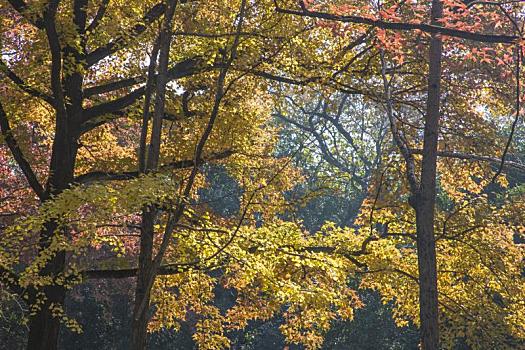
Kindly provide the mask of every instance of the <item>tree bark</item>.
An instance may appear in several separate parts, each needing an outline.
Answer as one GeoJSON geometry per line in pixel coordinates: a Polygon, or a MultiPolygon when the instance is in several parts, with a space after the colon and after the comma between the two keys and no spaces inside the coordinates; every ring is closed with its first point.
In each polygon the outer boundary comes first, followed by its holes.
{"type": "MultiPolygon", "coordinates": [[[[421,342],[423,350],[437,350],[439,346],[439,328],[436,250],[434,227],[434,216],[436,196],[436,173],[438,150],[438,141],[440,110],[440,89],[442,41],[439,35],[433,34],[430,42],[427,108],[425,120],[423,154],[420,187],[419,191],[412,195],[410,203],[416,211],[417,252],[418,256],[421,335],[421,342]]],[[[432,0],[432,24],[438,24],[437,20],[442,17],[442,5],[440,0],[432,0]]]]}

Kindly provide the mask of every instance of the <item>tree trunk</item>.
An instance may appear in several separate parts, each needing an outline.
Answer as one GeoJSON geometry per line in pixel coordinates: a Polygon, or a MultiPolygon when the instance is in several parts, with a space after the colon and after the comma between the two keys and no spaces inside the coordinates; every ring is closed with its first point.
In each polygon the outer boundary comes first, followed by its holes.
{"type": "Polygon", "coordinates": [[[430,198],[423,199],[420,195],[415,201],[416,221],[417,231],[417,245],[419,277],[420,319],[421,323],[420,328],[422,349],[427,350],[437,350],[439,346],[438,300],[437,281],[436,252],[434,232],[434,199],[430,198]]]}
{"type": "MultiPolygon", "coordinates": [[[[29,332],[27,346],[27,350],[56,350],[58,345],[58,338],[60,326],[60,319],[52,315],[49,307],[53,304],[63,306],[65,298],[65,288],[56,285],[43,288],[42,293],[44,293],[46,299],[41,308],[34,316],[30,318],[29,325],[29,332]]],[[[60,251],[48,264],[45,273],[54,275],[63,271],[65,264],[65,253],[60,251]]]]}
{"type": "MultiPolygon", "coordinates": [[[[79,126],[78,122],[81,118],[82,110],[82,91],[83,77],[80,73],[76,72],[66,76],[62,82],[67,102],[62,110],[57,108],[55,129],[55,133],[49,170],[49,176],[42,202],[49,200],[52,195],[57,195],[69,187],[73,181],[78,147],[78,134],[79,126]]],[[[53,304],[63,308],[66,294],[65,287],[58,285],[52,285],[43,288],[37,292],[43,293],[45,301],[35,316],[31,317],[29,324],[29,334],[27,346],[27,350],[57,350],[60,325],[60,319],[52,315],[49,308],[53,304]]],[[[50,260],[42,270],[41,275],[55,277],[65,271],[66,261],[66,255],[64,251],[59,251],[50,260]]],[[[39,246],[39,253],[47,249],[57,232],[57,223],[52,220],[46,224],[40,235],[39,246]]],[[[79,54],[74,50],[67,47],[63,50],[68,55],[79,54]]]]}
{"type": "Polygon", "coordinates": [[[148,286],[149,274],[151,270],[151,265],[153,257],[153,243],[154,231],[155,211],[153,207],[143,210],[142,217],[139,262],[135,294],[135,299],[133,312],[131,345],[133,350],[140,350],[146,348],[147,332],[147,326],[149,318],[148,312],[150,307],[145,308],[145,310],[141,310],[143,301],[147,300],[149,306],[150,292],[148,286]]]}
{"type": "MultiPolygon", "coordinates": [[[[157,209],[153,204],[143,209],[142,215],[139,260],[131,331],[131,350],[142,350],[146,348],[147,336],[147,327],[149,319],[151,289],[149,284],[153,270],[153,251],[154,225],[157,214],[157,209]]],[[[139,171],[151,171],[157,169],[160,156],[162,122],[165,110],[165,103],[166,87],[168,80],[167,74],[169,61],[169,54],[171,43],[171,27],[177,0],[168,0],[163,25],[158,42],[159,58],[154,111],[151,135],[146,159],[144,159],[145,149],[141,149],[139,160],[139,171]],[[146,163],[143,170],[144,162],[146,163]]],[[[143,124],[148,122],[147,111],[145,110],[143,124]]],[[[146,98],[145,109],[149,108],[148,94],[146,98]]],[[[141,139],[141,147],[145,146],[141,139]]]]}
{"type": "MultiPolygon", "coordinates": [[[[421,333],[421,342],[423,350],[437,350],[439,346],[439,331],[436,247],[434,229],[434,216],[436,196],[436,175],[438,140],[440,112],[440,88],[442,41],[439,35],[433,35],[430,42],[427,108],[425,122],[423,153],[420,188],[419,192],[413,195],[411,202],[416,214],[417,251],[418,255],[420,309],[421,333]]],[[[440,0],[432,0],[432,24],[438,24],[437,20],[442,17],[442,5],[440,0]]]]}
{"type": "MultiPolygon", "coordinates": [[[[54,316],[50,310],[52,304],[63,307],[66,293],[65,287],[58,285],[51,285],[38,290],[37,293],[43,293],[44,301],[40,308],[34,316],[30,318],[29,325],[29,333],[27,347],[28,350],[53,350],[57,349],[58,343],[58,337],[60,326],[60,319],[54,316]]],[[[50,171],[51,175],[46,194],[58,194],[68,187],[73,178],[73,172],[76,155],[76,142],[65,135],[57,135],[58,137],[55,142],[50,171]]],[[[60,251],[53,257],[52,257],[40,273],[44,276],[48,276],[55,277],[64,271],[66,260],[66,255],[64,251],[60,251]]],[[[46,223],[40,235],[39,250],[41,252],[48,248],[53,238],[57,233],[57,224],[54,220],[46,223]]],[[[32,295],[32,302],[39,299],[37,295],[32,295]]]]}

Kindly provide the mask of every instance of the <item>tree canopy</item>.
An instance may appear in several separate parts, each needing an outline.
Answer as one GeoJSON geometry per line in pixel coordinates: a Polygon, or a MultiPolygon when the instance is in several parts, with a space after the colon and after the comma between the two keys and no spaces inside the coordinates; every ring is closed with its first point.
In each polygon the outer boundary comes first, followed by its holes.
{"type": "MultiPolygon", "coordinates": [[[[522,100],[524,7],[522,1],[407,1],[169,0],[164,1],[76,0],[0,0],[0,303],[21,305],[15,321],[28,329],[20,345],[29,349],[57,349],[64,329],[82,334],[87,325],[68,308],[69,298],[125,295],[129,309],[126,325],[130,348],[140,350],[151,346],[151,334],[169,331],[189,333],[199,349],[238,348],[235,337],[259,324],[277,324],[286,344],[298,344],[308,349],[320,349],[331,327],[353,320],[356,312],[366,312],[368,295],[377,295],[399,327],[417,327],[422,349],[517,349],[525,346],[525,159],[522,100]]],[[[115,298],[103,322],[119,317],[115,298]]]]}

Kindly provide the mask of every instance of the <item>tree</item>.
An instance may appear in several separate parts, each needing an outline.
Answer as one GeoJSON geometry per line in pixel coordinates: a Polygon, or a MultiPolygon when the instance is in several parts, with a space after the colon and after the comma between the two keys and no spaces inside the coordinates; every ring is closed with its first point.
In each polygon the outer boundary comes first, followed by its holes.
{"type": "Polygon", "coordinates": [[[287,340],[318,348],[333,319],[352,319],[354,308],[362,306],[355,289],[346,283],[348,276],[359,276],[361,287],[379,290],[385,302],[394,302],[394,316],[401,325],[409,320],[420,326],[425,349],[438,348],[438,310],[441,314],[441,342],[448,346],[460,337],[475,348],[481,341],[517,346],[523,340],[523,306],[515,297],[523,292],[522,267],[523,248],[512,241],[523,227],[520,189],[505,190],[504,170],[523,171],[511,147],[519,117],[521,60],[519,4],[440,2],[394,2],[357,4],[313,2],[294,4],[270,1],[159,2],[53,1],[46,3],[9,0],[2,8],[2,85],[0,125],[5,146],[1,153],[7,186],[2,195],[9,199],[3,227],[0,260],[2,283],[29,301],[29,348],[55,349],[60,322],[79,330],[79,325],[64,310],[65,294],[83,278],[137,278],[132,331],[133,347],[145,347],[145,331],[179,326],[184,320],[194,323],[194,339],[203,347],[228,347],[227,329],[242,329],[252,318],[266,320],[284,311],[282,328],[287,340]],[[351,228],[328,223],[312,233],[298,222],[284,221],[293,206],[286,194],[302,179],[290,157],[275,157],[278,131],[268,123],[273,105],[282,118],[311,134],[328,164],[324,172],[351,173],[360,191],[369,191],[351,228]],[[329,96],[362,95],[353,101],[373,106],[374,118],[389,127],[398,154],[388,155],[381,132],[358,145],[340,120],[329,96]],[[198,194],[206,185],[202,167],[209,162],[220,163],[238,183],[241,192],[239,212],[229,218],[213,213],[198,194]],[[214,286],[236,290],[236,304],[223,314],[213,303],[214,286]],[[313,97],[320,103],[296,116],[286,112],[297,96],[313,97]],[[504,137],[488,116],[512,119],[509,137],[504,137]],[[379,141],[371,161],[358,150],[379,141]],[[356,152],[334,152],[342,140],[356,152]],[[516,91],[508,92],[508,79],[516,80],[516,91]],[[475,332],[476,328],[488,330],[486,337],[475,332]],[[15,199],[16,192],[35,195],[15,199]]]}
{"type": "MultiPolygon", "coordinates": [[[[335,35],[340,35],[344,31],[358,30],[365,31],[362,26],[376,28],[378,41],[383,48],[378,47],[382,63],[381,73],[384,81],[386,111],[389,118],[394,140],[406,162],[406,172],[411,195],[409,201],[416,213],[417,243],[419,274],[421,339],[424,349],[435,349],[439,348],[438,321],[437,269],[434,227],[435,223],[434,217],[436,194],[436,169],[437,165],[441,91],[441,79],[442,35],[485,43],[509,43],[516,42],[520,36],[512,6],[499,5],[498,11],[486,10],[478,11],[472,10],[464,4],[452,1],[445,2],[447,16],[443,16],[443,3],[434,0],[430,9],[423,4],[417,3],[410,4],[384,3],[356,5],[340,4],[332,5],[322,2],[300,2],[297,11],[293,6],[276,2],[277,11],[288,14],[318,19],[320,25],[331,26],[335,35]],[[403,74],[413,74],[405,68],[412,63],[411,58],[420,53],[417,46],[415,52],[411,51],[414,40],[413,31],[432,34],[429,46],[427,102],[423,110],[425,115],[423,142],[422,159],[419,180],[413,155],[413,150],[409,148],[404,133],[399,132],[394,107],[398,103],[393,101],[390,86],[392,82],[388,77],[405,67],[403,74]],[[496,28],[500,27],[515,32],[511,35],[501,34],[481,34],[481,30],[488,17],[496,28]],[[385,66],[385,49],[394,57],[396,64],[392,66],[385,66]],[[416,22],[404,21],[404,15],[419,18],[416,22]],[[431,22],[427,24],[421,19],[426,18],[429,10],[431,22]],[[333,25],[324,21],[335,21],[333,25]],[[392,34],[387,30],[397,31],[392,34]]],[[[513,132],[504,149],[499,168],[496,172],[494,179],[500,174],[505,163],[505,158],[513,132]]],[[[422,36],[415,33],[416,46],[421,44],[422,36]]],[[[468,50],[462,42],[455,45],[460,50],[468,50]]],[[[484,157],[469,156],[462,155],[467,159],[480,160],[484,157]]],[[[482,55],[481,60],[490,62],[491,58],[482,55]]],[[[486,55],[488,48],[482,48],[481,52],[486,55]]],[[[485,157],[489,161],[494,162],[495,158],[485,157]]],[[[441,153],[446,156],[456,156],[452,154],[441,153]]],[[[519,91],[518,102],[517,113],[519,113],[519,91]]],[[[447,73],[454,75],[453,71],[447,73]]]]}
{"type": "MultiPolygon", "coordinates": [[[[267,11],[267,3],[256,4],[249,10],[250,18],[263,17],[253,25],[254,31],[241,32],[243,20],[238,20],[236,34],[231,35],[231,13],[236,4],[217,3],[211,10],[200,4],[182,2],[179,16],[172,18],[176,3],[143,3],[110,5],[106,0],[99,3],[80,1],[71,2],[27,3],[12,0],[4,9],[2,46],[15,54],[2,63],[3,85],[17,88],[4,96],[0,115],[3,136],[19,169],[40,201],[31,208],[36,215],[21,214],[25,221],[5,228],[2,258],[3,282],[22,297],[27,297],[30,308],[28,348],[55,349],[61,320],[76,330],[79,326],[65,315],[64,301],[67,291],[80,278],[121,278],[138,274],[134,262],[129,269],[100,269],[93,263],[105,257],[103,252],[93,252],[90,246],[109,240],[121,254],[119,247],[135,245],[130,239],[115,239],[114,235],[130,237],[137,224],[132,221],[139,207],[143,212],[134,333],[134,347],[143,348],[151,287],[157,274],[193,275],[206,280],[204,272],[227,255],[225,251],[242,228],[245,214],[256,215],[264,206],[250,204],[274,191],[273,198],[278,199],[293,177],[283,160],[252,161],[256,149],[265,152],[272,147],[272,136],[262,131],[261,109],[243,93],[258,91],[265,86],[260,79],[287,80],[274,74],[268,62],[278,56],[286,57],[292,38],[280,37],[279,31],[291,27],[272,11],[267,11]],[[202,253],[194,252],[195,246],[188,245],[197,256],[204,253],[203,260],[182,263],[183,269],[176,262],[162,267],[161,262],[181,252],[171,246],[173,231],[209,232],[198,225],[194,230],[180,219],[192,223],[197,212],[189,206],[203,161],[227,159],[233,152],[238,156],[230,165],[232,173],[249,177],[243,178],[246,193],[244,214],[223,247],[209,255],[209,244],[216,245],[215,238],[205,244],[202,253]],[[196,119],[210,106],[206,101],[212,90],[214,74],[218,74],[217,89],[209,123],[196,119]],[[143,147],[148,131],[149,98],[154,91],[155,101],[149,152],[143,147]],[[26,148],[37,143],[51,148],[35,161],[28,160],[26,148]],[[38,141],[24,143],[24,122],[36,123],[38,141]],[[153,229],[162,219],[167,227],[160,246],[156,247],[153,229]],[[139,171],[134,160],[137,141],[133,136],[141,126],[142,130],[139,171]],[[215,33],[201,32],[211,15],[218,25],[215,33]],[[217,127],[213,126],[221,108],[232,112],[217,127]],[[110,18],[119,18],[131,35],[119,31],[110,18]],[[170,50],[169,39],[176,35],[182,38],[177,50],[170,50]],[[87,251],[92,257],[93,269],[86,269],[82,256],[87,251]],[[19,243],[25,239],[39,242],[36,251],[19,243]],[[153,46],[148,77],[144,56],[153,46]],[[29,101],[28,110],[17,110],[18,99],[29,101]],[[194,152],[193,144],[199,127],[204,132],[194,152]],[[167,138],[174,126],[182,129],[177,138],[167,138]],[[224,50],[224,38],[235,37],[233,46],[224,50]],[[238,92],[229,100],[223,98],[230,89],[238,92]],[[156,50],[157,37],[156,24],[163,21],[156,50]],[[226,82],[226,73],[230,68],[237,73],[226,82]],[[172,121],[171,128],[162,128],[162,119],[172,121]],[[255,59],[265,47],[269,57],[255,59]],[[242,47],[243,60],[237,58],[237,46],[242,47]],[[25,63],[35,68],[30,71],[21,71],[25,63]],[[141,125],[133,116],[143,114],[141,125]],[[24,265],[22,272],[15,270],[19,262],[24,265]],[[245,145],[251,153],[239,154],[245,145]],[[171,26],[183,29],[170,34],[171,26]],[[240,81],[246,90],[235,90],[240,81]],[[17,118],[23,122],[15,123],[17,132],[11,126],[17,118]],[[277,26],[276,34],[265,34],[277,26]],[[158,51],[158,68],[153,67],[158,51]],[[159,150],[164,138],[165,152],[159,150]],[[144,107],[137,111],[144,96],[144,107]],[[167,84],[178,79],[177,86],[167,84]],[[256,169],[265,169],[259,176],[256,169]],[[156,212],[163,213],[156,221],[156,212]]],[[[318,336],[290,332],[289,339],[318,343],[318,336]]],[[[298,36],[305,30],[300,21],[295,21],[298,36]]],[[[269,217],[280,208],[261,211],[269,217]]],[[[287,302],[286,293],[277,300],[282,304],[287,302]]],[[[224,229],[215,228],[211,231],[226,233],[224,229]]],[[[254,248],[243,245],[242,249],[250,251],[254,248]]],[[[197,217],[205,214],[201,208],[197,217]]],[[[214,342],[223,342],[222,336],[214,342]]]]}

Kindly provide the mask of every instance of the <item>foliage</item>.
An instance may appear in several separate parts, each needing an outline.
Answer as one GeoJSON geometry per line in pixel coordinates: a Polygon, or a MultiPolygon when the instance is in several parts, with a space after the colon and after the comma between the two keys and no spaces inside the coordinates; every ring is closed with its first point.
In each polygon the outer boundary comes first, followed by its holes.
{"type": "Polygon", "coordinates": [[[150,332],[162,332],[192,323],[193,340],[204,350],[230,347],[229,335],[255,322],[283,318],[280,329],[287,342],[319,349],[331,325],[354,319],[355,309],[363,307],[361,296],[373,289],[391,307],[398,326],[421,325],[415,215],[408,200],[413,197],[411,178],[419,178],[424,144],[427,48],[431,32],[443,38],[442,103],[438,143],[438,200],[435,227],[442,345],[451,349],[459,340],[472,348],[520,348],[525,338],[524,270],[525,198],[523,190],[523,148],[511,146],[513,138],[523,141],[523,135],[515,131],[521,112],[522,39],[523,5],[516,1],[503,4],[442,1],[445,14],[432,25],[428,25],[429,1],[300,1],[179,1],[171,27],[173,43],[168,53],[168,73],[161,78],[160,68],[147,78],[166,8],[165,2],[107,0],[26,1],[0,0],[0,114],[2,137],[0,152],[0,270],[2,297],[27,303],[24,321],[31,328],[39,315],[60,321],[72,331],[82,332],[60,295],[82,286],[87,279],[135,277],[138,269],[146,208],[155,211],[152,252],[163,258],[153,284],[150,332]],[[155,95],[167,106],[162,116],[160,166],[146,173],[137,172],[141,129],[153,136],[153,127],[148,125],[147,82],[168,79],[166,96],[155,95]],[[236,198],[234,211],[215,210],[205,192],[213,182],[212,169],[221,169],[233,184],[223,195],[236,198]],[[222,309],[215,304],[219,290],[232,290],[236,303],[222,309]],[[333,200],[347,199],[345,212],[337,212],[333,200]]]}

